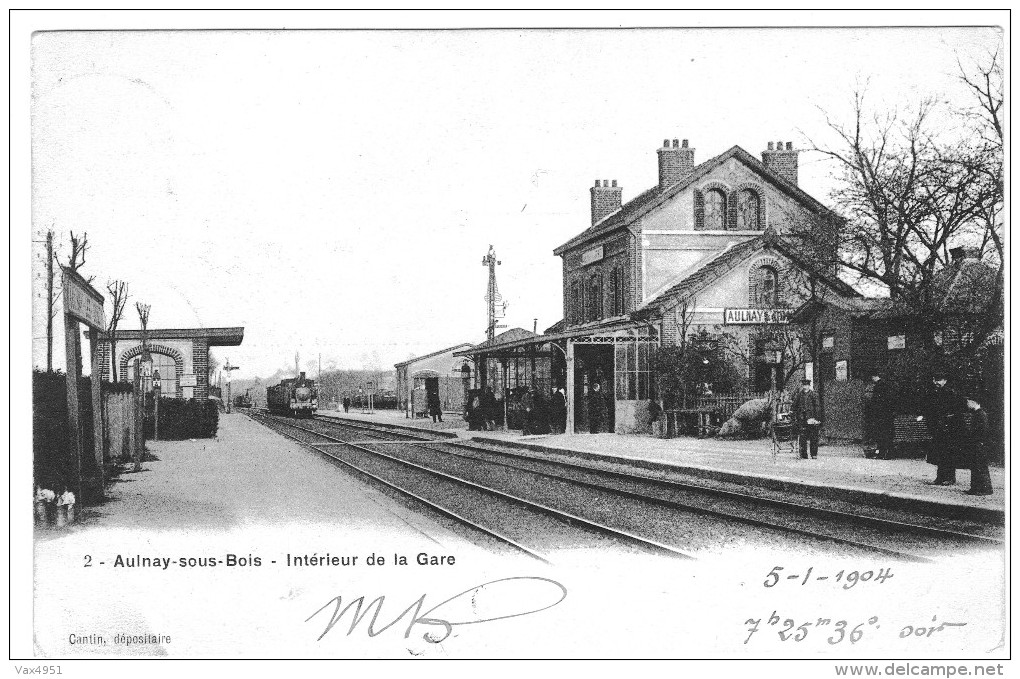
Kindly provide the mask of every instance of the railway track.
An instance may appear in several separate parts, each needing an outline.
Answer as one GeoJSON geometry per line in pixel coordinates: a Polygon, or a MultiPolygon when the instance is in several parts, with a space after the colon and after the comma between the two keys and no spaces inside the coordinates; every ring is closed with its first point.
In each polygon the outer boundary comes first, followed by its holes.
{"type": "MultiPolygon", "coordinates": [[[[468,456],[488,456],[493,459],[512,460],[515,464],[528,466],[535,465],[551,469],[566,469],[579,473],[622,482],[637,483],[656,488],[701,494],[707,497],[751,504],[792,513],[799,518],[806,516],[859,528],[868,527],[890,534],[895,533],[939,540],[945,543],[932,548],[937,551],[944,546],[976,545],[1001,549],[1005,544],[1004,539],[978,533],[887,518],[767,497],[690,482],[661,478],[635,472],[625,472],[593,467],[575,461],[502,448],[495,444],[483,444],[453,440],[442,440],[444,445],[454,449],[450,454],[468,456]]],[[[373,435],[404,438],[411,442],[430,440],[411,433],[350,421],[326,417],[316,417],[321,421],[373,435]]]]}
{"type": "Polygon", "coordinates": [[[553,561],[547,551],[526,542],[536,543],[536,535],[548,541],[565,538],[565,544],[582,547],[624,547],[631,550],[683,559],[694,559],[688,552],[512,493],[484,486],[457,475],[429,468],[353,441],[341,439],[282,418],[254,411],[248,415],[267,427],[316,451],[327,458],[417,502],[517,552],[546,563],[553,561]],[[353,460],[345,453],[360,452],[360,459],[353,460]]]}
{"type": "MultiPolygon", "coordinates": [[[[942,554],[947,549],[978,546],[1002,548],[1002,540],[980,535],[767,498],[670,479],[656,478],[637,473],[595,469],[579,463],[458,441],[434,440],[371,425],[318,417],[318,424],[346,434],[342,440],[351,441],[351,433],[360,438],[357,445],[374,448],[387,447],[392,451],[414,449],[416,464],[431,467],[471,467],[475,482],[493,486],[507,483],[511,476],[518,485],[530,478],[532,488],[543,484],[567,495],[582,491],[604,500],[608,495],[629,506],[631,512],[647,518],[650,508],[680,516],[695,516],[736,524],[839,547],[852,552],[888,556],[907,561],[930,562],[929,555],[942,554]]],[[[647,526],[632,526],[629,533],[647,532],[647,526]]],[[[670,542],[667,537],[660,535],[659,542],[670,542]]]]}

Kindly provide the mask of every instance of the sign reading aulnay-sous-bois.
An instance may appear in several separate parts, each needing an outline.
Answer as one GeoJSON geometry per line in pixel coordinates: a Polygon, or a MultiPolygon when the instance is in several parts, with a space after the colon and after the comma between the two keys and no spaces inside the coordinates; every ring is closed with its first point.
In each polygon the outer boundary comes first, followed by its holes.
{"type": "Polygon", "coordinates": [[[724,313],[724,324],[730,325],[739,324],[787,324],[789,320],[790,310],[781,308],[725,308],[724,313]]]}

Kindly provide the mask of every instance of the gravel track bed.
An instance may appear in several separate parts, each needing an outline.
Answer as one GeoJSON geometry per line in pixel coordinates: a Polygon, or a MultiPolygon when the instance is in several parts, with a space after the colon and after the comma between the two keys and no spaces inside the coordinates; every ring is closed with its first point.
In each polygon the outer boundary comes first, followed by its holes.
{"type": "MultiPolygon", "coordinates": [[[[609,549],[630,553],[637,552],[637,548],[579,525],[572,525],[527,506],[466,485],[405,466],[348,446],[332,445],[326,448],[329,454],[378,476],[399,487],[403,488],[530,548],[543,552],[559,549],[609,549]]],[[[319,428],[316,420],[306,420],[297,426],[311,428],[312,432],[299,430],[268,418],[262,422],[270,427],[284,432],[309,445],[327,442],[315,433],[319,428]]],[[[352,436],[335,438],[360,441],[366,437],[359,432],[352,436]]],[[[398,446],[388,445],[384,453],[393,455],[389,449],[398,446]]],[[[334,436],[333,432],[322,431],[326,436],[334,436]]]]}
{"type": "MultiPolygon", "coordinates": [[[[512,459],[510,468],[493,461],[493,457],[506,459],[506,453],[472,451],[470,460],[460,456],[468,453],[464,449],[439,442],[417,445],[409,440],[403,445],[391,443],[367,444],[370,439],[405,442],[406,436],[395,432],[368,432],[358,427],[346,427],[339,423],[318,421],[329,431],[340,430],[338,438],[353,440],[372,448],[432,468],[436,468],[461,477],[576,514],[686,550],[716,550],[738,547],[795,549],[799,552],[844,556],[875,557],[877,552],[828,540],[791,533],[779,528],[756,526],[719,516],[709,516],[621,495],[613,491],[588,488],[572,483],[568,479],[577,479],[687,504],[706,509],[730,512],[738,516],[748,516],[746,504],[731,500],[724,502],[694,491],[682,492],[664,492],[645,483],[610,480],[598,471],[572,470],[554,462],[512,459]],[[552,479],[540,473],[548,473],[565,479],[552,479]]],[[[803,529],[809,528],[803,517],[797,517],[788,524],[803,529]]],[[[771,521],[775,518],[756,509],[756,518],[771,521]]]]}
{"type": "MultiPolygon", "coordinates": [[[[932,515],[900,508],[893,509],[812,495],[722,480],[686,473],[682,470],[666,471],[635,469],[628,465],[609,462],[605,462],[594,468],[648,476],[649,478],[675,481],[711,490],[716,489],[733,492],[768,500],[789,501],[809,507],[856,514],[878,519],[891,519],[929,528],[967,533],[1000,540],[1004,538],[1004,527],[979,522],[932,515]]],[[[560,461],[591,467],[592,462],[584,456],[565,451],[561,454],[522,450],[514,450],[514,454],[522,454],[534,460],[555,462],[560,461]]],[[[466,445],[472,449],[483,450],[504,455],[508,452],[505,447],[485,442],[472,441],[466,445]]]]}
{"type": "MultiPolygon", "coordinates": [[[[497,450],[473,451],[450,447],[449,451],[533,470],[602,485],[665,500],[765,521],[779,525],[847,539],[886,549],[902,551],[921,556],[932,557],[951,551],[988,549],[999,550],[1001,545],[984,545],[962,538],[925,534],[906,527],[868,525],[855,522],[850,518],[818,516],[802,512],[795,508],[778,507],[764,502],[755,504],[753,499],[729,498],[713,494],[715,488],[695,489],[676,488],[638,479],[609,478],[600,471],[565,467],[555,461],[523,458],[497,450]]],[[[750,495],[745,488],[718,488],[722,490],[750,495]]],[[[854,511],[850,508],[843,510],[832,507],[818,507],[840,511],[854,511]]],[[[945,525],[931,527],[953,530],[945,525]]],[[[800,498],[786,500],[800,503],[800,498]]]]}

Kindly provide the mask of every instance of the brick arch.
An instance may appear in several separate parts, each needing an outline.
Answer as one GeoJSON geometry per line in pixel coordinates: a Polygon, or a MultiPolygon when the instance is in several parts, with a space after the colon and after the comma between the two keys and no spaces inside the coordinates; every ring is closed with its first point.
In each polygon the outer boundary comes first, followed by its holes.
{"type": "Polygon", "coordinates": [[[783,303],[783,293],[781,284],[782,278],[782,270],[779,259],[774,256],[769,255],[765,255],[753,261],[748,270],[748,306],[754,308],[758,307],[758,274],[761,269],[767,267],[771,268],[775,271],[777,278],[777,301],[781,306],[783,303]]]}
{"type": "Polygon", "coordinates": [[[717,181],[710,181],[698,187],[694,192],[695,214],[695,230],[705,230],[705,194],[709,191],[716,190],[722,193],[724,200],[724,206],[723,223],[724,229],[729,228],[729,215],[732,210],[730,196],[731,189],[727,184],[717,181]]]}
{"type": "MultiPolygon", "coordinates": [[[[174,397],[182,398],[182,379],[184,372],[184,362],[183,355],[177,350],[164,345],[149,343],[149,352],[168,356],[174,360],[177,385],[177,390],[174,397]]],[[[142,354],[143,350],[143,346],[139,345],[127,351],[121,356],[119,363],[121,375],[126,377],[128,364],[131,359],[142,354]]]]}
{"type": "Polygon", "coordinates": [[[746,190],[752,191],[758,197],[758,230],[762,231],[766,229],[766,221],[767,217],[766,204],[766,195],[763,186],[757,182],[751,181],[747,181],[736,185],[732,190],[734,199],[728,203],[732,203],[732,214],[731,229],[736,229],[736,197],[741,191],[746,190]]]}

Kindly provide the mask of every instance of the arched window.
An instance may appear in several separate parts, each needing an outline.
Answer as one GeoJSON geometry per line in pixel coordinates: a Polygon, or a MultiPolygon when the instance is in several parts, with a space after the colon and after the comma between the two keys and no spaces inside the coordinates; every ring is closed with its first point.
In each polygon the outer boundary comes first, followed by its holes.
{"type": "Polygon", "coordinates": [[[725,230],[726,196],[722,191],[717,189],[711,189],[705,193],[704,206],[704,228],[707,230],[725,230]]]}
{"type": "Polygon", "coordinates": [[[753,191],[749,189],[744,189],[737,194],[736,201],[736,230],[761,230],[759,216],[760,204],[760,200],[757,194],[753,191]]]}
{"type": "Polygon", "coordinates": [[[755,297],[753,301],[758,308],[774,308],[779,306],[779,279],[777,270],[771,266],[760,266],[756,272],[755,289],[755,297]]]}
{"type": "MultiPolygon", "coordinates": [[[[177,363],[174,357],[153,351],[149,353],[153,364],[153,372],[158,371],[161,383],[161,396],[173,398],[177,396],[177,363]]],[[[134,372],[135,360],[130,360],[127,364],[127,381],[132,382],[134,378],[134,372]]],[[[151,380],[146,380],[146,391],[152,391],[153,385],[151,380]]]]}

